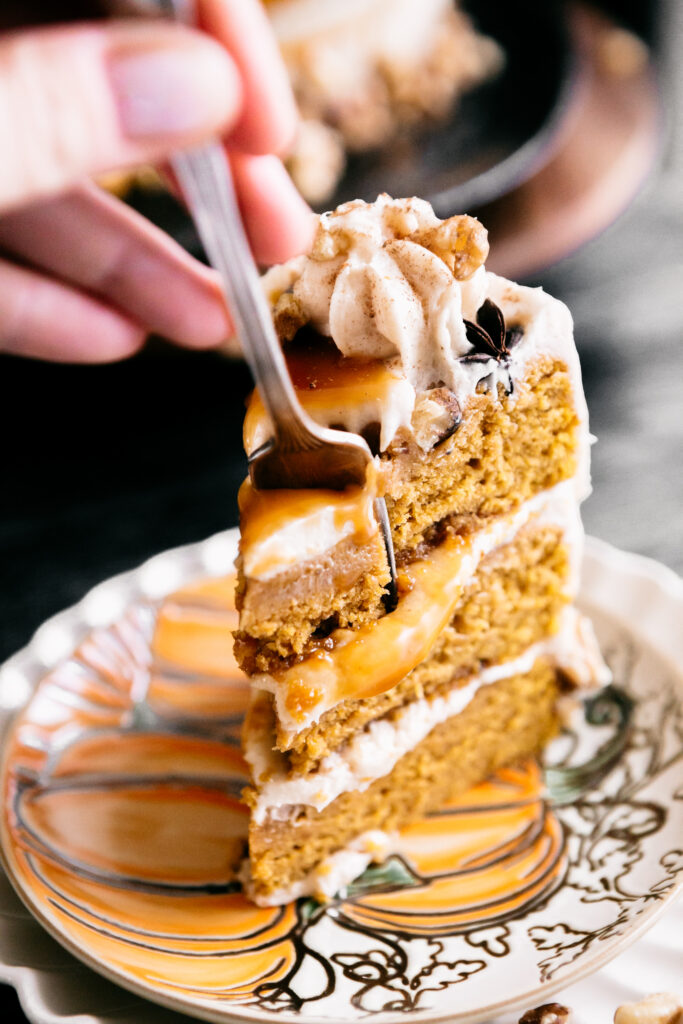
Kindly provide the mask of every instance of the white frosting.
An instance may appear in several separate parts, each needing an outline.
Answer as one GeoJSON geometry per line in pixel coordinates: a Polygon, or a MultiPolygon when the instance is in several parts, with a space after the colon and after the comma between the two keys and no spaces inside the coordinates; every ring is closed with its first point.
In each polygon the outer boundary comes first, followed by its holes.
{"type": "MultiPolygon", "coordinates": [[[[527,500],[515,512],[494,517],[473,535],[470,548],[462,558],[459,571],[454,580],[456,586],[464,587],[476,572],[482,559],[497,548],[511,542],[522,527],[534,517],[539,525],[546,523],[562,527],[573,560],[567,590],[568,596],[573,596],[578,586],[578,572],[582,550],[583,532],[576,500],[574,479],[570,479],[527,500]]],[[[269,673],[256,674],[250,679],[254,687],[274,693],[277,715],[281,728],[294,734],[318,721],[322,715],[334,705],[335,700],[324,695],[336,693],[335,679],[326,680],[324,674],[334,670],[314,658],[309,658],[295,665],[295,671],[300,679],[309,683],[311,692],[321,692],[320,699],[303,715],[294,719],[286,706],[286,689],[269,673]]],[[[355,638],[352,630],[338,630],[332,635],[337,641],[355,638]]]]}
{"type": "MultiPolygon", "coordinates": [[[[462,317],[473,318],[485,295],[485,275],[482,267],[467,281],[458,281],[441,258],[408,236],[437,226],[440,222],[424,199],[394,200],[384,194],[371,204],[354,201],[321,216],[320,223],[331,250],[328,259],[315,252],[295,264],[291,291],[310,322],[321,333],[331,337],[343,355],[394,361],[416,390],[424,390],[440,381],[457,393],[471,374],[457,360],[470,350],[462,317]]],[[[275,279],[265,278],[265,289],[272,292],[274,281],[282,280],[283,272],[278,268],[275,279]]]]}
{"type": "MultiPolygon", "coordinates": [[[[313,500],[313,492],[304,512],[299,506],[294,516],[278,516],[272,529],[260,529],[256,537],[248,541],[243,533],[240,550],[245,574],[250,579],[266,581],[295,566],[321,557],[346,538],[354,535],[358,529],[359,514],[344,513],[344,509],[349,506],[350,498],[342,491],[338,496],[326,491],[320,493],[320,501],[313,500]]],[[[365,538],[368,539],[379,530],[372,506],[373,495],[369,492],[358,495],[357,504],[365,506],[362,517],[365,538]]]]}
{"type": "Polygon", "coordinates": [[[523,338],[512,349],[509,365],[510,376],[514,384],[522,381],[529,365],[544,355],[565,363],[570,379],[574,407],[578,421],[578,463],[575,482],[577,500],[584,500],[590,492],[590,447],[592,440],[588,425],[588,412],[583,389],[580,361],[573,337],[573,323],[571,315],[565,304],[549,295],[541,288],[524,287],[489,272],[487,276],[486,296],[500,307],[507,323],[524,327],[523,338]]]}
{"type": "MultiPolygon", "coordinates": [[[[383,194],[372,204],[352,202],[320,217],[321,237],[314,252],[272,269],[264,277],[264,287],[273,305],[284,291],[291,291],[305,316],[321,334],[331,337],[344,356],[383,360],[414,389],[390,392],[381,410],[381,448],[385,451],[401,426],[410,430],[415,398],[433,386],[444,384],[454,393],[463,411],[481,381],[513,383],[512,402],[531,363],[546,355],[567,365],[579,427],[579,470],[577,474],[577,495],[582,500],[590,491],[588,414],[583,392],[579,360],[573,338],[572,319],[565,305],[538,288],[523,287],[479,268],[468,280],[457,280],[441,257],[411,238],[440,224],[428,202],[414,198],[396,201],[383,194]],[[501,308],[508,325],[523,327],[523,338],[513,347],[507,367],[492,359],[485,363],[462,362],[461,357],[472,351],[462,319],[476,320],[476,312],[487,297],[501,308]]],[[[337,421],[357,432],[362,415],[348,411],[338,420],[317,417],[324,426],[337,421]]]]}
{"type": "Polygon", "coordinates": [[[345,889],[347,885],[363,873],[370,863],[384,861],[397,845],[397,836],[377,830],[370,830],[360,835],[345,847],[327,857],[302,879],[298,880],[288,887],[280,888],[262,897],[255,891],[251,882],[248,861],[241,873],[246,893],[257,905],[268,906],[282,905],[304,896],[312,896],[320,902],[326,902],[345,889]]]}
{"type": "MultiPolygon", "coordinates": [[[[317,400],[317,392],[299,392],[299,399],[306,410],[320,425],[327,426],[342,424],[347,431],[359,434],[371,423],[380,423],[380,450],[386,450],[400,428],[410,429],[415,403],[415,391],[407,379],[397,374],[391,374],[381,393],[368,394],[359,401],[348,402],[341,393],[336,404],[329,401],[328,394],[324,394],[324,404],[317,400]]],[[[245,441],[245,451],[248,456],[273,436],[272,426],[266,413],[260,406],[258,418],[254,417],[254,425],[245,441]]]]}
{"type": "Polygon", "coordinates": [[[344,792],[364,791],[377,779],[390,773],[403,755],[416,747],[434,728],[461,712],[471,701],[480,688],[516,674],[529,672],[538,658],[545,657],[569,672],[579,685],[603,685],[609,681],[591,626],[573,607],[564,611],[559,633],[530,647],[518,658],[489,667],[445,695],[411,701],[393,717],[374,720],[339,750],[326,755],[316,770],[306,775],[290,776],[283,755],[252,738],[245,746],[245,756],[251,767],[255,784],[259,787],[258,800],[253,812],[254,821],[261,823],[268,817],[274,820],[296,819],[296,809],[302,805],[311,806],[320,811],[344,792]]]}

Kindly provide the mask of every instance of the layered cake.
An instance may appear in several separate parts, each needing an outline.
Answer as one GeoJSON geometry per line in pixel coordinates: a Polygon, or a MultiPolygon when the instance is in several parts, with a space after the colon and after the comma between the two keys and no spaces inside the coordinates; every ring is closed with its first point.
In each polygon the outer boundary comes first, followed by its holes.
{"type": "Polygon", "coordinates": [[[343,169],[346,152],[380,148],[403,127],[425,118],[441,118],[451,109],[458,96],[494,73],[502,64],[501,50],[492,40],[476,32],[470,20],[452,0],[312,0],[268,0],[268,9],[289,73],[302,117],[299,135],[288,164],[291,174],[305,197],[312,202],[324,202],[332,192],[343,169]]]}
{"type": "MultiPolygon", "coordinates": [[[[256,902],[275,904],[306,893],[330,896],[393,846],[399,829],[503,767],[540,752],[558,728],[558,699],[567,689],[604,683],[607,677],[590,624],[574,608],[582,546],[579,504],[589,491],[590,436],[571,319],[565,306],[540,290],[520,286],[486,271],[487,235],[478,221],[464,215],[440,221],[424,200],[380,197],[372,205],[354,201],[320,217],[312,251],[268,272],[264,283],[299,400],[318,423],[362,434],[373,454],[365,486],[345,491],[256,491],[247,480],[240,493],[241,534],[235,655],[253,684],[242,744],[253,778],[245,797],[251,808],[249,887],[256,902]],[[385,497],[393,543],[387,546],[375,514],[375,497],[385,497]]],[[[247,455],[269,439],[272,427],[256,392],[248,405],[244,432],[247,455]]]]}

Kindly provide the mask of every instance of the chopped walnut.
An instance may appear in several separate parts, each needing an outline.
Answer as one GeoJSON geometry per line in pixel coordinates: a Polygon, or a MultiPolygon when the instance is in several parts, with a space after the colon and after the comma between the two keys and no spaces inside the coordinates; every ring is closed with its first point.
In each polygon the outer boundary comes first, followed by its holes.
{"type": "Polygon", "coordinates": [[[441,223],[425,201],[411,197],[404,200],[398,205],[388,205],[383,212],[386,225],[391,231],[396,239],[413,238],[420,229],[420,223],[424,224],[425,220],[429,218],[430,228],[422,227],[423,232],[437,226],[441,223]]]}
{"type": "Polygon", "coordinates": [[[526,1012],[519,1020],[519,1024],[565,1024],[569,1020],[571,1011],[566,1007],[557,1003],[550,1003],[541,1005],[526,1012]]]}
{"type": "Polygon", "coordinates": [[[273,310],[273,319],[276,331],[281,341],[289,341],[293,339],[299,329],[307,323],[307,318],[301,305],[292,293],[285,292],[281,295],[277,301],[273,310]]]}
{"type": "Polygon", "coordinates": [[[412,426],[417,442],[424,451],[432,449],[453,435],[462,421],[462,414],[460,406],[454,394],[447,387],[438,387],[420,394],[416,401],[412,419],[412,426]]]}
{"type": "Polygon", "coordinates": [[[614,1014],[614,1024],[683,1024],[683,1003],[676,995],[669,993],[658,993],[649,996],[637,1002],[621,1005],[614,1014]]]}
{"type": "Polygon", "coordinates": [[[465,215],[452,217],[430,228],[419,230],[412,236],[412,240],[419,243],[441,258],[458,280],[467,280],[484,264],[489,251],[487,231],[479,221],[472,217],[465,215]]]}
{"type": "Polygon", "coordinates": [[[321,261],[329,260],[348,251],[350,240],[347,234],[339,227],[331,230],[324,220],[320,220],[318,226],[309,255],[312,260],[321,261]]]}

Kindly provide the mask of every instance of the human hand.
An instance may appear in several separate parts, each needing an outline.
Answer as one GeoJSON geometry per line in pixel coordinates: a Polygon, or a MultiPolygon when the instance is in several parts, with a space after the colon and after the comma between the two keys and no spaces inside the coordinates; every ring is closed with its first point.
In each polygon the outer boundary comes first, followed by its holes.
{"type": "Polygon", "coordinates": [[[311,215],[275,155],[288,145],[296,126],[296,112],[287,77],[263,10],[257,0],[198,0],[202,33],[160,20],[96,22],[0,33],[0,340],[0,351],[62,361],[104,362],[131,355],[153,331],[187,347],[212,347],[230,336],[231,326],[215,273],[196,261],[170,238],[126,206],[85,180],[88,176],[117,168],[162,161],[171,152],[220,133],[226,140],[245,223],[256,258],[261,263],[278,262],[304,249],[312,231],[311,215]]]}

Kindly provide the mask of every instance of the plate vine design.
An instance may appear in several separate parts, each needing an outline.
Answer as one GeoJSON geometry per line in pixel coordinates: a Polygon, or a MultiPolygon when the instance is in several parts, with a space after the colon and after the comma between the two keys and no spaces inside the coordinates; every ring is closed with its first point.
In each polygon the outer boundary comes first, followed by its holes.
{"type": "Polygon", "coordinates": [[[482,1004],[482,986],[501,986],[526,971],[525,986],[553,982],[578,961],[607,946],[669,893],[683,870],[683,785],[683,705],[680,686],[654,653],[637,645],[606,619],[598,622],[617,684],[607,714],[576,706],[551,751],[547,777],[532,763],[508,770],[402,832],[399,851],[367,871],[332,902],[322,906],[309,899],[278,908],[256,908],[243,895],[236,877],[248,821],[239,797],[246,775],[237,741],[247,690],[225,639],[234,619],[231,583],[212,579],[191,584],[158,603],[134,603],[113,626],[95,630],[43,680],[14,726],[5,762],[3,848],[12,878],[41,920],[69,947],[123,982],[198,1008],[282,1018],[305,1011],[325,1020],[426,1012],[451,1006],[454,987],[463,1006],[482,1004]],[[588,763],[593,788],[567,798],[567,779],[574,785],[588,763]]]}

